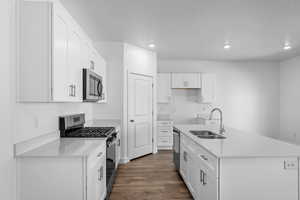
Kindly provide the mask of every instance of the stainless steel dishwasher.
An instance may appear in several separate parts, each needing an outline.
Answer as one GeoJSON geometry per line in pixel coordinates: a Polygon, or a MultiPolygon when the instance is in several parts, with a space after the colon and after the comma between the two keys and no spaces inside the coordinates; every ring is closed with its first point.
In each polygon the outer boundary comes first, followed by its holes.
{"type": "Polygon", "coordinates": [[[180,165],[180,130],[175,127],[173,127],[173,161],[175,165],[176,170],[179,171],[180,165]]]}

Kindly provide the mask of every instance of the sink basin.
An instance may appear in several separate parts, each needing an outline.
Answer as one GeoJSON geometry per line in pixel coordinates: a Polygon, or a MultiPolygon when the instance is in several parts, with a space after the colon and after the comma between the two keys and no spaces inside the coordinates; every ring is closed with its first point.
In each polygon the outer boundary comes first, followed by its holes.
{"type": "Polygon", "coordinates": [[[207,139],[225,139],[226,137],[215,133],[210,131],[204,130],[193,130],[189,132],[196,136],[200,138],[207,139]]]}

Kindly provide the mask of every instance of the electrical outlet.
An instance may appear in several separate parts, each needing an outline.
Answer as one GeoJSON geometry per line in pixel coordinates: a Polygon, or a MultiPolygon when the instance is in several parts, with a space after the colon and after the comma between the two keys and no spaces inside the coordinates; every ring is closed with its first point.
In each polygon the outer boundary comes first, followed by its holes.
{"type": "Polygon", "coordinates": [[[289,170],[298,169],[298,161],[296,160],[285,160],[284,163],[284,169],[289,170]]]}

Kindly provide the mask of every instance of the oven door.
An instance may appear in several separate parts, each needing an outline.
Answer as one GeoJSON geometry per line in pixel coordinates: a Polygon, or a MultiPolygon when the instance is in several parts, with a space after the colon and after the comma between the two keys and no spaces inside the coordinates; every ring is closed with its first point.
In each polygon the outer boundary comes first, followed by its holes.
{"type": "Polygon", "coordinates": [[[103,86],[102,77],[94,72],[88,69],[83,69],[83,100],[87,102],[96,102],[103,99],[103,86]]]}

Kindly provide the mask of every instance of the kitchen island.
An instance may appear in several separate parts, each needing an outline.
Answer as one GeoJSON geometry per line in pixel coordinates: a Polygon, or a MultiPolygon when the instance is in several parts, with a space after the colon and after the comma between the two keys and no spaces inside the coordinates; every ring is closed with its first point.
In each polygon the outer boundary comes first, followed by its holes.
{"type": "Polygon", "coordinates": [[[299,200],[299,169],[298,158],[300,155],[300,147],[267,137],[253,134],[248,134],[232,129],[227,129],[225,135],[227,139],[202,139],[189,132],[192,130],[211,130],[210,127],[199,125],[175,125],[176,128],[180,130],[181,134],[180,147],[180,173],[190,191],[195,199],[208,200],[281,200],[299,200]]]}

